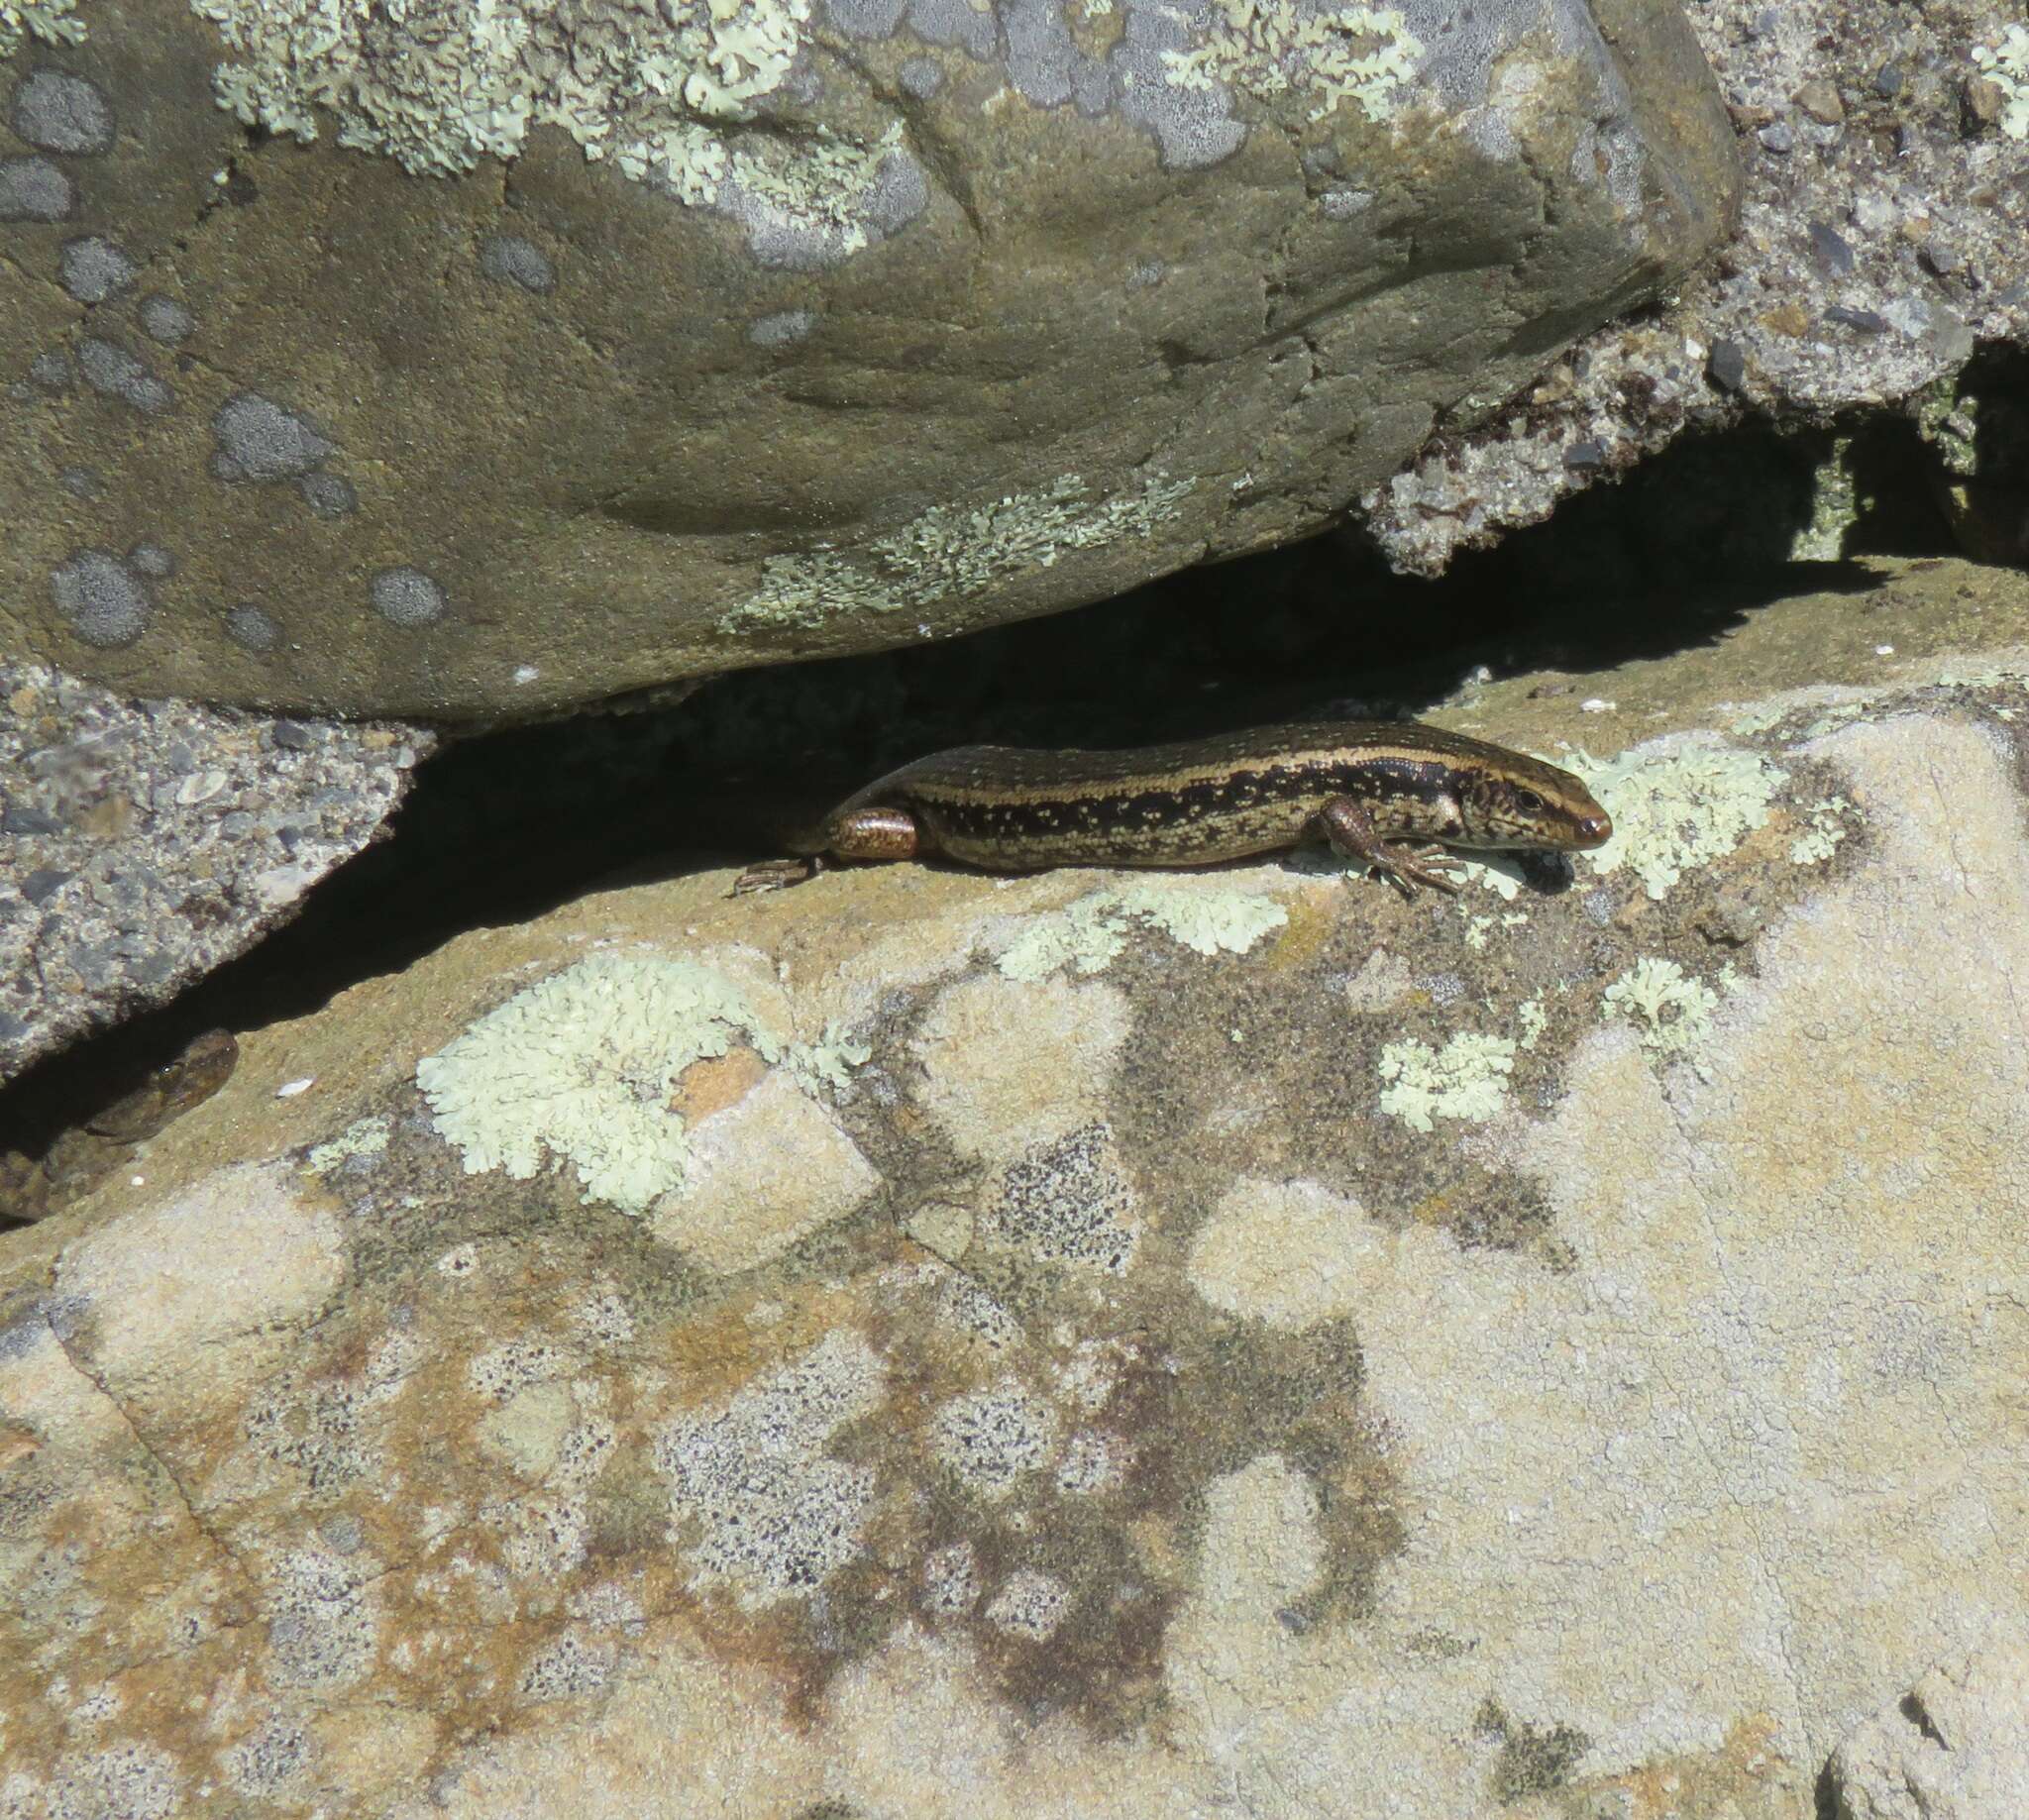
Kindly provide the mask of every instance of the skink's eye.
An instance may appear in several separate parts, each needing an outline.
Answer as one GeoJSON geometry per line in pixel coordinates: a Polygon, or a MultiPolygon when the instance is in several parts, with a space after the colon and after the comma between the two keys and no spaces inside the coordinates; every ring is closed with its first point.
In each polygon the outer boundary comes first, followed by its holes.
{"type": "Polygon", "coordinates": [[[1546,805],[1542,798],[1535,793],[1526,789],[1518,789],[1515,794],[1515,803],[1525,813],[1535,813],[1543,811],[1546,805]]]}

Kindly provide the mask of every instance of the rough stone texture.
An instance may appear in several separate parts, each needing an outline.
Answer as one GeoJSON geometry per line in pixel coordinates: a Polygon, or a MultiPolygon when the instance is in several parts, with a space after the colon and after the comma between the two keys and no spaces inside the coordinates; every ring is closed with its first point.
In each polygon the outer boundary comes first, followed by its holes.
{"type": "MultiPolygon", "coordinates": [[[[431,736],[409,728],[281,721],[177,702],[130,702],[45,668],[0,665],[0,1083],[45,1053],[167,999],[291,916],[311,885],[381,833],[431,736]]],[[[107,565],[138,595],[159,564],[144,546],[107,565]]]]}
{"type": "Polygon", "coordinates": [[[1834,1797],[1833,1820],[1977,1820],[2029,1813],[2029,1644],[2018,1630],[1998,1632],[1975,1650],[1927,1673],[1910,1690],[1844,1741],[1832,1758],[1829,1778],[1834,1797]]]}
{"type": "Polygon", "coordinates": [[[2029,566],[2029,349],[1995,349],[1975,359],[1962,373],[1927,389],[1918,401],[1917,422],[1934,457],[1933,487],[1962,549],[1976,560],[2029,566]]]}
{"type": "MultiPolygon", "coordinates": [[[[2021,343],[2029,333],[2029,234],[2020,175],[2029,148],[2029,35],[2009,0],[1927,8],[1883,0],[1698,0],[1685,11],[1719,79],[1739,132],[1748,182],[1741,231],[1712,268],[1687,278],[1671,306],[1641,322],[1610,326],[1582,339],[1491,421],[1442,438],[1406,470],[1362,497],[1369,528],[1397,568],[1435,575],[1458,549],[1492,543],[1508,528],[1542,520],[1563,495],[1633,467],[1682,433],[1766,414],[1817,421],[1860,409],[1897,408],[1962,371],[1981,340],[2021,343]],[[1967,94],[1996,51],[2011,53],[1998,73],[2023,103],[1987,120],[1968,111],[1967,94]]],[[[1967,554],[1990,558],[1992,537],[1966,540],[1967,554]]]]}
{"type": "MultiPolygon", "coordinates": [[[[1319,858],[1171,878],[856,869],[766,900],[725,900],[723,873],[598,895],[527,926],[476,932],[297,1022],[244,1033],[239,1070],[88,1200],[0,1247],[0,1690],[7,1801],[21,1812],[682,1815],[907,1814],[1015,1814],[1803,1818],[1834,1751],[1928,1671],[2029,1621],[2026,1420],[2029,1076],[2018,1006],[2029,965],[2028,580],[1934,563],[1883,569],[1872,590],[1773,603],[1681,659],[1488,687],[1445,718],[1565,755],[1594,779],[1620,829],[1557,896],[1482,867],[1461,900],[1408,904],[1319,858]],[[780,1143],[808,1160],[786,1212],[780,1143]]],[[[2008,1723],[1982,1670],[1939,1710],[1970,1742],[2008,1723]]]]}
{"type": "Polygon", "coordinates": [[[0,655],[31,655],[133,692],[348,712],[505,718],[757,662],[890,645],[1095,599],[1200,559],[1264,547],[1320,527],[1421,446],[1439,415],[1469,422],[1573,333],[1655,293],[1726,233],[1737,180],[1725,114],[1678,9],[1662,0],[1483,0],[1479,6],[1173,5],[1170,0],[761,0],[742,8],[621,0],[294,10],[243,0],[146,0],[98,26],[89,0],[74,13],[34,8],[0,78],[15,148],[0,166],[0,655]],[[108,566],[144,539],[175,550],[177,574],[138,597],[108,566]]]}

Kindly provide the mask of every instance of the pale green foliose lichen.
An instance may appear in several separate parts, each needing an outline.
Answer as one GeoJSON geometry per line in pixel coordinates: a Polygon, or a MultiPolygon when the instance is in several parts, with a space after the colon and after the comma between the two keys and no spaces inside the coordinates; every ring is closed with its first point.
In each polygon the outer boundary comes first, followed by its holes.
{"type": "MultiPolygon", "coordinates": [[[[483,157],[513,158],[537,125],[561,126],[592,160],[610,158],[632,178],[660,177],[686,202],[707,201],[737,163],[717,126],[744,120],[785,81],[803,47],[809,0],[192,0],[193,11],[217,25],[232,57],[214,72],[217,99],[246,123],[308,140],[317,137],[319,109],[334,117],[340,145],[392,157],[413,173],[444,175],[472,169],[483,157]]],[[[808,140],[815,157],[799,180],[784,172],[772,180],[795,189],[799,204],[834,193],[836,142],[820,134],[808,140]]]]}
{"type": "Polygon", "coordinates": [[[1602,1017],[1624,1017],[1635,1026],[1642,1044],[1655,1054],[1670,1056],[1687,1054],[1709,1033],[1712,1015],[1720,1003],[1720,995],[1700,979],[1685,973],[1677,962],[1658,957],[1644,957],[1605,989],[1601,1011],[1602,1017]]]}
{"type": "Polygon", "coordinates": [[[842,1022],[835,1020],[827,1024],[818,1041],[812,1044],[793,1044],[782,1053],[782,1063],[806,1091],[813,1091],[820,1087],[841,1088],[848,1084],[851,1070],[860,1066],[870,1059],[872,1052],[870,1044],[849,1037],[842,1022]]]}
{"type": "MultiPolygon", "coordinates": [[[[1462,883],[1474,885],[1492,892],[1505,902],[1512,903],[1519,897],[1524,881],[1522,858],[1519,854],[1496,851],[1476,852],[1462,849],[1454,851],[1453,857],[1462,863],[1457,876],[1462,883]]],[[[1502,926],[1512,925],[1514,918],[1502,917],[1502,926]]]]}
{"type": "Polygon", "coordinates": [[[518,1180],[531,1179],[544,1164],[575,1167],[586,1201],[602,1200],[637,1216],[683,1181],[691,1151],[684,1120],[670,1106],[679,1078],[691,1065],[744,1043],[770,1063],[782,1063],[805,1089],[841,1079],[866,1053],[832,1032],[810,1048],[786,1043],[764,1026],[732,981],[711,969],[686,961],[599,956],[587,960],[522,991],[417,1066],[416,1078],[431,1107],[438,1131],[461,1151],[467,1174],[497,1168],[518,1180]]]}
{"type": "Polygon", "coordinates": [[[1161,53],[1169,82],[1177,88],[1208,89],[1218,84],[1240,89],[1263,99],[1293,91],[1316,99],[1308,118],[1319,121],[1347,103],[1357,106],[1371,122],[1380,123],[1398,111],[1425,50],[1399,9],[1361,5],[1310,8],[1289,0],[1215,0],[1208,37],[1191,50],[1161,53]]]}
{"type": "Polygon", "coordinates": [[[1843,839],[1846,831],[1841,813],[1852,806],[1843,797],[1831,797],[1813,803],[1804,812],[1807,828],[1789,845],[1789,858],[1796,864],[1815,864],[1829,858],[1843,839]]]}
{"type": "Polygon", "coordinates": [[[1065,475],[1040,491],[1011,494],[980,506],[939,505],[849,554],[827,548],[767,558],[755,595],[720,618],[719,629],[734,633],[760,628],[813,628],[866,613],[924,612],[981,592],[1018,572],[1051,568],[1064,553],[1145,534],[1174,515],[1193,483],[1154,474],[1137,486],[1103,498],[1077,475],[1065,475]]]}
{"type": "Polygon", "coordinates": [[[1265,935],[1287,923],[1287,913],[1280,904],[1262,894],[1175,881],[1152,879],[1093,892],[1065,909],[1035,916],[997,957],[996,966],[1007,977],[1025,982],[1038,981],[1066,965],[1083,976],[1101,971],[1125,950],[1130,919],[1153,923],[1181,944],[1202,955],[1246,952],[1265,935]]]}
{"type": "Polygon", "coordinates": [[[305,1165],[312,1174],[325,1174],[351,1158],[378,1155],[385,1151],[390,1135],[390,1121],[382,1115],[360,1119],[334,1138],[311,1148],[306,1155],[305,1165]]]}
{"type": "Polygon", "coordinates": [[[759,150],[736,150],[726,173],[746,204],[745,213],[776,227],[823,234],[838,253],[857,252],[869,244],[869,206],[887,161],[903,149],[904,126],[897,121],[882,138],[866,147],[841,139],[805,134],[794,140],[771,138],[758,142],[759,150]]]}
{"type": "Polygon", "coordinates": [[[1684,874],[1732,852],[1751,831],[1765,824],[1774,796],[1785,775],[1758,754],[1674,735],[1604,762],[1581,756],[1565,762],[1609,811],[1616,829],[1610,842],[1586,856],[1597,873],[1608,874],[1626,866],[1641,879],[1650,899],[1661,900],[1684,874]]]}
{"type": "Polygon", "coordinates": [[[1998,45],[1974,47],[1971,57],[1979,70],[1999,88],[2005,102],[1999,119],[2000,130],[2013,139],[2029,138],[2029,26],[2010,24],[1998,45]]]}
{"type": "Polygon", "coordinates": [[[1379,1101],[1380,1110],[1422,1132],[1432,1131],[1436,1118],[1485,1123],[1502,1111],[1518,1045],[1513,1038],[1465,1031],[1450,1038],[1441,1050],[1414,1038],[1390,1044],[1383,1048],[1377,1069],[1384,1086],[1379,1101]]]}
{"type": "Polygon", "coordinates": [[[1942,687],[1972,689],[2020,688],[2029,682],[2029,674],[2004,666],[1985,666],[1976,670],[1965,669],[1955,662],[1939,669],[1933,680],[1942,687]]]}
{"type": "Polygon", "coordinates": [[[87,35],[83,21],[75,17],[75,0],[0,0],[0,59],[9,58],[28,37],[47,43],[72,45],[83,42],[87,35]]]}

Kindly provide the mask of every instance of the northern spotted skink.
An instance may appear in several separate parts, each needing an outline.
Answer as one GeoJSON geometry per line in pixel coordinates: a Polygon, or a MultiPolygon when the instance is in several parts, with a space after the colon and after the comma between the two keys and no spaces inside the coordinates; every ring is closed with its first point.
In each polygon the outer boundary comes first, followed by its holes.
{"type": "Polygon", "coordinates": [[[752,867],[734,888],[745,893],[801,882],[827,859],[894,860],[938,856],[991,871],[1026,871],[1061,866],[1186,867],[1245,858],[1323,836],[1340,855],[1366,863],[1409,896],[1417,885],[1456,892],[1446,873],[1458,864],[1441,849],[1595,849],[1612,836],[1611,819],[1578,779],[1559,768],[1506,748],[1418,723],[1357,721],[1285,724],[1191,742],[1121,751],[1039,750],[975,745],[941,752],[899,768],[848,798],[794,847],[805,857],[752,867]]]}

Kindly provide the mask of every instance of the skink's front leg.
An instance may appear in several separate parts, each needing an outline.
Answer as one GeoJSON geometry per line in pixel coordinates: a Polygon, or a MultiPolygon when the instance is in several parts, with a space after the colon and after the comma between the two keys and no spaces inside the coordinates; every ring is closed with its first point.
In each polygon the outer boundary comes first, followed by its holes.
{"type": "Polygon", "coordinates": [[[1426,850],[1384,840],[1364,808],[1353,799],[1338,796],[1326,803],[1319,814],[1333,848],[1342,856],[1364,862],[1381,873],[1406,898],[1412,898],[1418,884],[1456,896],[1461,886],[1443,873],[1459,869],[1462,863],[1439,848],[1426,850]]]}
{"type": "Polygon", "coordinates": [[[852,810],[837,817],[823,833],[824,851],[802,858],[761,862],[747,869],[733,885],[733,895],[749,895],[804,882],[826,868],[826,855],[856,860],[903,860],[916,857],[926,849],[923,834],[913,816],[906,809],[875,806],[852,810]]]}
{"type": "Polygon", "coordinates": [[[825,869],[824,856],[820,854],[795,858],[787,858],[758,862],[744,870],[735,881],[730,895],[751,895],[780,889],[805,882],[825,869]]]}

